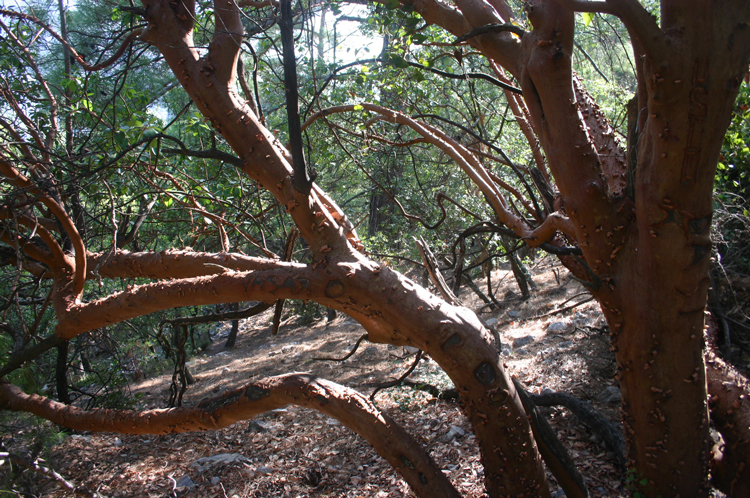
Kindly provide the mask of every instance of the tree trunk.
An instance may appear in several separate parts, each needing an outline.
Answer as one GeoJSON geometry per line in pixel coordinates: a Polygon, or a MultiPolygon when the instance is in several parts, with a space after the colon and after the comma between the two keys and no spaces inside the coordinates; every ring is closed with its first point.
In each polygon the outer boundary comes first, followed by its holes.
{"type": "MultiPolygon", "coordinates": [[[[231,329],[224,347],[227,348],[233,348],[235,345],[238,332],[239,328],[239,320],[231,320],[231,329]]],[[[232,303],[230,306],[229,311],[238,311],[239,307],[239,303],[232,303]]]]}
{"type": "Polygon", "coordinates": [[[67,375],[68,371],[68,359],[69,341],[66,340],[57,345],[57,356],[55,373],[57,393],[58,399],[65,404],[70,404],[71,400],[69,392],[67,375]]]}

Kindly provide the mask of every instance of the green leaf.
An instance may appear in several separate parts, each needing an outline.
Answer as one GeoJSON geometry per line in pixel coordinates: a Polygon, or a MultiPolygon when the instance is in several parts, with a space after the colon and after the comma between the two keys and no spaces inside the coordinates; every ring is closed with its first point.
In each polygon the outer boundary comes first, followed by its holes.
{"type": "Polygon", "coordinates": [[[360,104],[357,104],[352,108],[356,111],[361,111],[365,108],[360,104]]]}
{"type": "Polygon", "coordinates": [[[121,131],[117,131],[114,136],[115,143],[122,149],[123,149],[127,148],[128,144],[127,136],[126,136],[125,132],[121,131]]]}
{"type": "Polygon", "coordinates": [[[409,65],[407,61],[401,56],[397,54],[390,54],[389,57],[389,62],[393,65],[398,68],[405,68],[409,67],[409,65]]]}
{"type": "Polygon", "coordinates": [[[582,12],[582,17],[584,21],[585,26],[588,27],[591,23],[592,22],[594,17],[594,13],[586,12],[582,12]]]}

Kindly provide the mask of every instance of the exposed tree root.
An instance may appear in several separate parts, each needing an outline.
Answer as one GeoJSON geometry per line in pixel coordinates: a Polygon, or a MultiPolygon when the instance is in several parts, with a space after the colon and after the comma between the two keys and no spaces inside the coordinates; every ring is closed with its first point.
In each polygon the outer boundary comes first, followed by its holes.
{"type": "Polygon", "coordinates": [[[136,434],[163,434],[205,430],[216,430],[290,404],[312,408],[333,417],[366,439],[382,457],[390,463],[420,497],[459,497],[458,492],[420,444],[415,441],[407,432],[360,394],[353,390],[308,374],[289,374],[261,380],[231,391],[219,397],[206,400],[194,407],[139,411],[98,409],[89,411],[62,404],[41,396],[24,393],[19,387],[6,383],[0,384],[0,409],[30,412],[67,428],[99,432],[107,431],[136,434]]]}
{"type": "Polygon", "coordinates": [[[570,498],[587,498],[589,494],[582,477],[565,447],[561,443],[546,419],[539,411],[532,400],[530,395],[515,377],[513,381],[530,419],[533,433],[541,454],[548,468],[553,474],[564,491],[566,496],[570,498]]]}
{"type": "Polygon", "coordinates": [[[550,393],[538,394],[528,393],[530,398],[536,406],[562,406],[570,410],[577,418],[582,423],[588,427],[601,438],[614,453],[621,468],[625,470],[627,462],[626,458],[625,441],[621,432],[618,428],[607,420],[599,413],[588,404],[566,393],[556,392],[550,393]]]}

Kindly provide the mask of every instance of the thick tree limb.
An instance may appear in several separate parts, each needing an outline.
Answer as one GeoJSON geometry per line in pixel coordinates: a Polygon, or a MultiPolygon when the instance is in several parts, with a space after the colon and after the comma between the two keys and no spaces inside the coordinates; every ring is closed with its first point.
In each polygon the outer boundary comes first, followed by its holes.
{"type": "Polygon", "coordinates": [[[217,430],[277,408],[291,404],[312,408],[337,419],[349,428],[363,437],[403,476],[418,496],[456,498],[460,496],[447,478],[422,447],[404,430],[360,394],[350,389],[308,374],[288,374],[249,384],[219,397],[204,401],[195,407],[149,410],[140,412],[123,410],[83,410],[56,402],[38,395],[28,395],[12,384],[0,384],[0,408],[33,413],[63,426],[78,430],[103,431],[137,434],[166,434],[200,430],[217,430]]]}
{"type": "MultiPolygon", "coordinates": [[[[103,278],[149,278],[153,279],[180,278],[187,278],[218,274],[230,271],[251,271],[277,268],[278,260],[259,258],[236,253],[210,253],[171,249],[166,251],[156,252],[131,252],[124,250],[117,250],[99,269],[99,275],[103,278]]],[[[97,266],[101,260],[107,257],[107,253],[88,253],[88,265],[92,268],[97,266]]]]}
{"type": "Polygon", "coordinates": [[[276,269],[245,272],[226,272],[219,275],[164,281],[131,287],[126,290],[89,303],[72,305],[58,315],[56,333],[62,337],[70,339],[82,333],[138,316],[142,316],[160,310],[177,307],[247,301],[274,301],[281,298],[324,299],[327,280],[317,272],[305,266],[291,263],[278,263],[276,269]]]}

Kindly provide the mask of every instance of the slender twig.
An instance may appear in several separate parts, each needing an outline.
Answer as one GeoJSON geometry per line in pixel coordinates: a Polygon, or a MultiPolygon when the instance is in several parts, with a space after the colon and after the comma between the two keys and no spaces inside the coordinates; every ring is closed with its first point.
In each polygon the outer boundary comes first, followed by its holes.
{"type": "Polygon", "coordinates": [[[368,338],[368,334],[366,332],[358,339],[353,348],[350,352],[343,357],[339,358],[323,357],[314,357],[311,359],[318,361],[323,361],[342,362],[346,360],[355,354],[359,347],[362,341],[368,338]]]}
{"type": "Polygon", "coordinates": [[[372,401],[377,393],[381,390],[396,386],[402,383],[415,369],[418,365],[424,351],[420,350],[417,353],[414,361],[411,365],[400,377],[396,379],[382,384],[374,389],[369,398],[372,401]]]}

